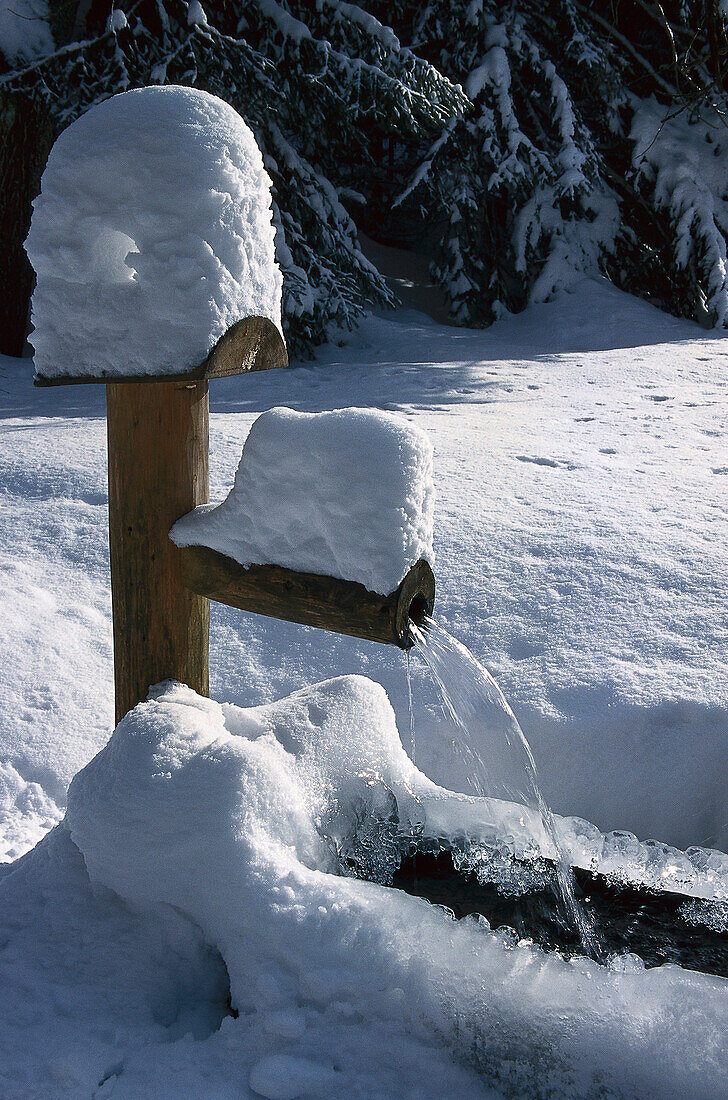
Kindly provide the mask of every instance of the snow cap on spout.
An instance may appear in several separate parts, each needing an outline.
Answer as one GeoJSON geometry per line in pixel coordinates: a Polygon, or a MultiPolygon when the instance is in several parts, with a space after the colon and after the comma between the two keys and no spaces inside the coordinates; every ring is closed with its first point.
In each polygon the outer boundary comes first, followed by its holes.
{"type": "Polygon", "coordinates": [[[361,583],[369,592],[391,595],[419,559],[433,563],[434,502],[433,447],[427,433],[402,415],[366,408],[350,408],[311,413],[276,407],[260,415],[249,430],[231,492],[220,505],[203,506],[177,521],[171,535],[178,546],[206,546],[246,566],[272,564],[294,571],[361,583]]]}
{"type": "Polygon", "coordinates": [[[280,333],[282,277],[275,261],[270,182],[253,134],[235,110],[217,97],[196,89],[165,85],[128,91],[96,105],[62,133],[50,152],[25,247],[38,278],[31,311],[37,381],[57,384],[66,381],[108,381],[204,377],[285,363],[285,347],[280,333]],[[226,369],[200,368],[224,335],[242,318],[255,323],[238,331],[237,338],[256,347],[226,369]]]}

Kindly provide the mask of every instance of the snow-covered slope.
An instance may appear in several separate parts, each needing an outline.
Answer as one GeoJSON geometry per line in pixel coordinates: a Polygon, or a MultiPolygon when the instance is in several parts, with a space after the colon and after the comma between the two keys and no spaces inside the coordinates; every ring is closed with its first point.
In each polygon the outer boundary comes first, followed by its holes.
{"type": "MultiPolygon", "coordinates": [[[[218,382],[212,388],[212,497],[221,500],[232,482],[242,443],[256,414],[276,404],[309,411],[353,405],[400,410],[429,432],[435,445],[437,617],[495,672],[531,742],[546,796],[556,811],[676,844],[728,844],[728,691],[724,660],[728,635],[725,549],[728,532],[728,453],[724,410],[728,387],[728,342],[599,284],[585,282],[578,292],[480,332],[440,327],[411,312],[370,319],[360,332],[321,353],[317,364],[218,382]]],[[[90,386],[49,394],[32,390],[30,364],[4,361],[2,379],[4,417],[0,423],[0,475],[4,514],[0,542],[4,598],[0,606],[1,760],[12,768],[2,804],[13,825],[7,858],[34,842],[50,817],[42,792],[61,810],[68,780],[110,736],[112,721],[103,392],[90,386]]],[[[402,729],[408,729],[404,660],[395,650],[215,607],[212,637],[212,695],[245,705],[263,703],[328,676],[361,671],[385,685],[402,729]]],[[[451,751],[449,730],[422,669],[414,667],[418,765],[437,782],[468,791],[467,771],[451,751]]]]}

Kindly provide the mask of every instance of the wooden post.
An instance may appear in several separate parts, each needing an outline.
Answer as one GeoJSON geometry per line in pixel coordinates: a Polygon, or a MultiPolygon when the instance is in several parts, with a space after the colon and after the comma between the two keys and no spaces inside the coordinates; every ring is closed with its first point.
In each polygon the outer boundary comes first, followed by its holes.
{"type": "Polygon", "coordinates": [[[150,686],[169,677],[184,682],[200,694],[209,695],[209,600],[189,589],[183,581],[178,556],[167,534],[176,519],[209,500],[209,401],[207,381],[181,383],[160,381],[155,383],[107,383],[107,413],[110,553],[114,644],[115,706],[117,723],[135,705],[146,698],[150,686]]]}

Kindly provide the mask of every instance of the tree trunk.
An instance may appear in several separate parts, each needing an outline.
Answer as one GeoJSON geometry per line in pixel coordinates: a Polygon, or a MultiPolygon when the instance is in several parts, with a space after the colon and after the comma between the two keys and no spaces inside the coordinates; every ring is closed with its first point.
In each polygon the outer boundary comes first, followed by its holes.
{"type": "Polygon", "coordinates": [[[55,134],[47,108],[40,100],[16,93],[0,94],[0,210],[0,353],[12,356],[22,356],[26,347],[29,302],[34,283],[34,274],[23,246],[29,228],[32,209],[31,203],[40,190],[40,180],[55,134]]]}

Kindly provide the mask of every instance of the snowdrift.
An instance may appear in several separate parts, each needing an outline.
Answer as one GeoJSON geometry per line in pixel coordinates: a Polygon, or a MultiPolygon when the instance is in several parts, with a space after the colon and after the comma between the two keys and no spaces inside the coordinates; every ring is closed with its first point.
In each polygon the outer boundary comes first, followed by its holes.
{"type": "MultiPolygon", "coordinates": [[[[389,702],[382,688],[361,677],[341,677],[252,711],[211,702],[176,684],[163,685],[122,721],[106,748],[72,781],[66,822],[8,874],[0,888],[12,942],[18,938],[18,907],[25,905],[25,922],[39,918],[25,973],[29,1003],[45,996],[50,939],[87,958],[104,927],[96,908],[103,898],[117,944],[104,951],[102,986],[133,956],[137,967],[150,927],[164,944],[172,917],[186,930],[176,946],[178,969],[197,971],[207,950],[212,974],[203,1005],[209,1021],[216,1004],[221,1027],[194,1041],[175,1032],[160,1054],[146,1013],[138,1015],[146,1046],[127,1018],[115,1024],[115,1014],[136,1011],[110,1002],[106,1024],[84,1022],[101,1047],[115,1026],[120,1049],[105,1084],[109,1095],[180,1095],[183,1069],[211,1096],[254,1095],[269,1097],[498,1095],[505,1094],[584,1096],[602,1086],[608,1095],[720,1097],[725,1093],[727,983],[674,968],[608,970],[583,959],[568,961],[470,921],[454,922],[439,908],[370,882],[340,876],[337,847],[363,813],[392,795],[414,824],[458,802],[460,820],[474,820],[474,800],[441,790],[419,773],[403,751],[389,702]],[[76,892],[95,899],[94,904],[61,907],[54,922],[37,899],[39,874],[62,892],[72,865],[76,892]],[[229,977],[230,1003],[238,1018],[221,1013],[221,959],[229,977]],[[92,886],[85,885],[74,850],[81,853],[92,886]]],[[[47,1068],[58,1047],[32,1024],[15,1041],[47,1068]]],[[[481,815],[480,823],[531,834],[531,823],[512,816],[504,809],[498,822],[481,815]]],[[[172,1018],[201,1022],[185,982],[172,1018]]],[[[85,998],[69,994],[67,1012],[81,1027],[85,998]]],[[[77,1095],[79,1067],[74,1061],[74,1088],[59,1088],[57,1095],[77,1095]]],[[[74,1031],[67,1016],[57,1025],[68,1044],[74,1031]]],[[[158,963],[145,985],[163,980],[158,963]]]]}

